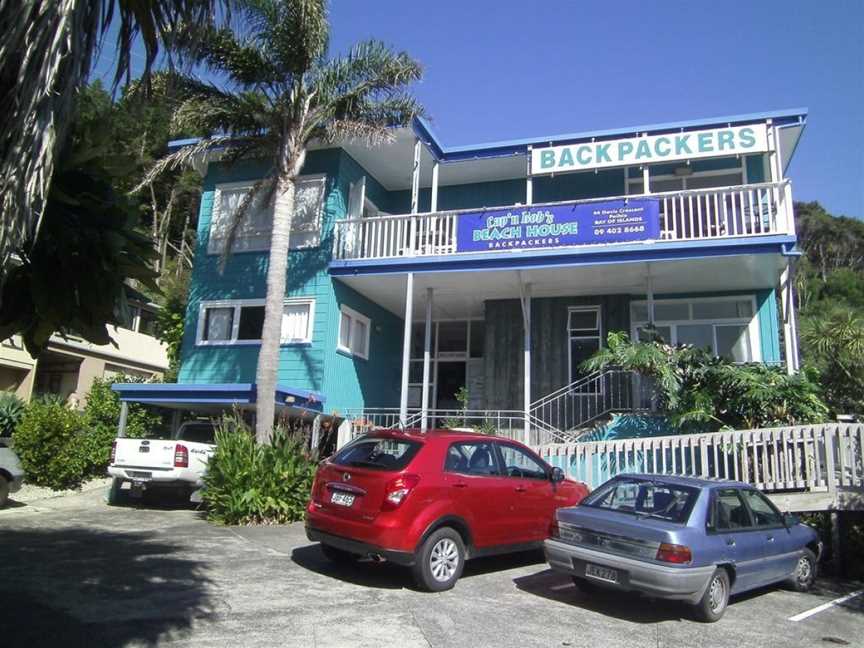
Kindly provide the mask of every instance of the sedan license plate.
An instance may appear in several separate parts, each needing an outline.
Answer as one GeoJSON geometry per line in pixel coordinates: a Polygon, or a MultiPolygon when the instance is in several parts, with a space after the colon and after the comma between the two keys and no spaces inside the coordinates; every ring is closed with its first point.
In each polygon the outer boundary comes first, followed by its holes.
{"type": "Polygon", "coordinates": [[[617,570],[588,563],[585,567],[585,575],[608,582],[614,583],[618,583],[618,574],[617,570]]]}
{"type": "Polygon", "coordinates": [[[331,502],[335,504],[348,507],[352,506],[355,498],[356,497],[352,494],[336,491],[334,491],[331,496],[331,502]]]}

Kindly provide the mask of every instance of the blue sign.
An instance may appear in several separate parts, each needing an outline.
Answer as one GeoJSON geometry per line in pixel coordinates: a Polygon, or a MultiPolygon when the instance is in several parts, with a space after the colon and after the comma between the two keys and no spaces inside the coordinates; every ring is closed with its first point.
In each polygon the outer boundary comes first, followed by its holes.
{"type": "Polygon", "coordinates": [[[490,210],[457,214],[457,252],[542,248],[648,240],[659,238],[659,202],[655,199],[631,199],[602,202],[490,210]]]}

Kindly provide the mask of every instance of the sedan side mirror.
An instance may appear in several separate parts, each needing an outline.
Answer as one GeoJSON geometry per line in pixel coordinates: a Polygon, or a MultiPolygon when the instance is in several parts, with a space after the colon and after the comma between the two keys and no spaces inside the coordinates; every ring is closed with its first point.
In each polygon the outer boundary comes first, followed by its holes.
{"type": "Polygon", "coordinates": [[[550,480],[554,483],[559,483],[565,479],[565,475],[563,471],[560,467],[553,467],[550,476],[550,480]]]}
{"type": "Polygon", "coordinates": [[[797,515],[788,512],[783,514],[783,522],[785,527],[790,528],[800,523],[800,520],[797,515]]]}

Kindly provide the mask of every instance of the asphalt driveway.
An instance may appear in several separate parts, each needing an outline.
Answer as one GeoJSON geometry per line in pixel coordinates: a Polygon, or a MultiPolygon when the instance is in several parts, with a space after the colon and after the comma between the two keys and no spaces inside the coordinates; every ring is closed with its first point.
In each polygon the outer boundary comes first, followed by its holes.
{"type": "Polygon", "coordinates": [[[362,563],[349,569],[332,566],[304,536],[302,525],[244,528],[215,527],[203,521],[195,511],[183,507],[107,508],[101,490],[0,511],[0,646],[118,646],[153,645],[212,646],[357,646],[410,648],[416,646],[506,646],[743,647],[859,645],[864,632],[864,597],[858,597],[795,622],[788,619],[848,593],[855,586],[824,582],[810,595],[774,588],[734,599],[723,620],[710,626],[692,621],[685,606],[635,597],[583,595],[566,578],[547,570],[541,555],[530,554],[473,561],[453,591],[431,595],[414,590],[408,573],[389,564],[362,563]]]}

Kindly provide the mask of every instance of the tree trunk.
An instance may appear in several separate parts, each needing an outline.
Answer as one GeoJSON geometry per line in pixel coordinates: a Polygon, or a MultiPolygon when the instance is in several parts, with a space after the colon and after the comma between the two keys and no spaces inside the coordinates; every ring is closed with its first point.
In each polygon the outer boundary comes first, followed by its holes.
{"type": "Polygon", "coordinates": [[[266,288],[265,312],[256,379],[257,386],[256,407],[257,412],[256,429],[256,442],[263,444],[270,444],[275,414],[275,396],[280,356],[281,329],[286,289],[286,276],[289,251],[289,239],[294,210],[295,192],[294,180],[303,160],[302,154],[295,163],[287,165],[290,171],[277,179],[266,288]]]}

